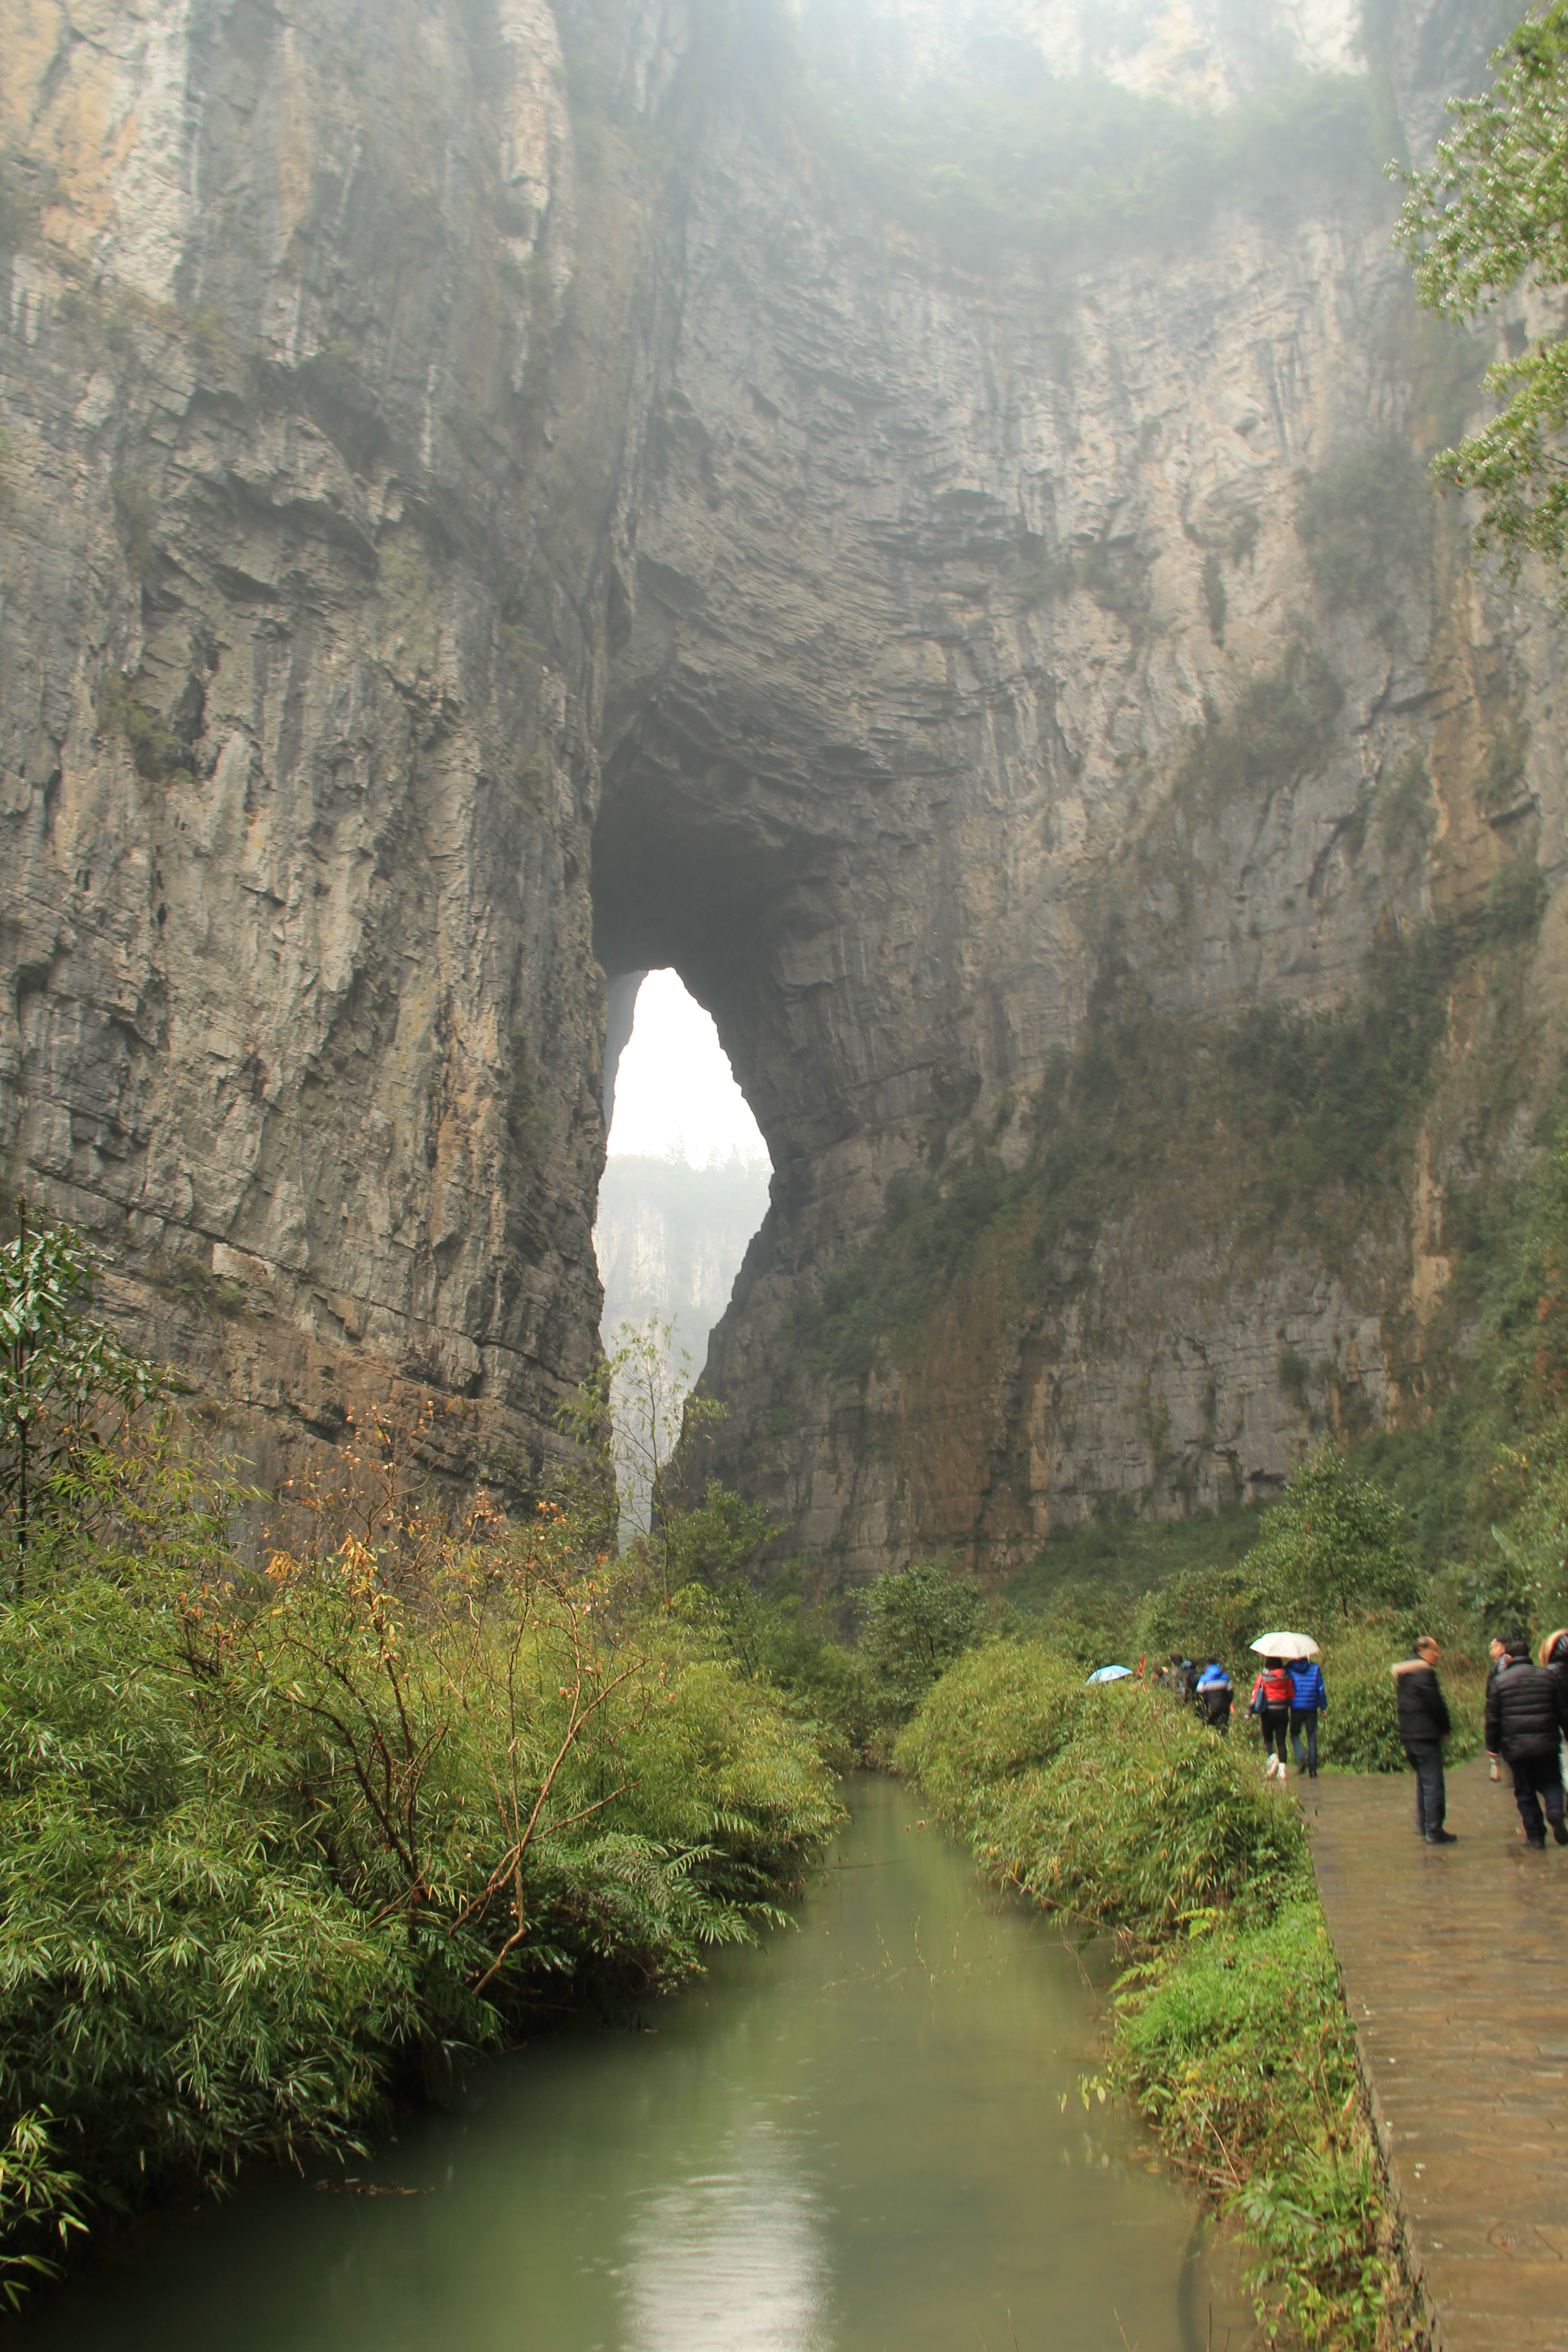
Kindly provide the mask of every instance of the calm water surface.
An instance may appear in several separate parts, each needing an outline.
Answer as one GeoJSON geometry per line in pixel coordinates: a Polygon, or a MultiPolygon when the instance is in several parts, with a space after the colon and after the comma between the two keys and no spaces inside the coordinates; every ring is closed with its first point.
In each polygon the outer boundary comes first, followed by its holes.
{"type": "Polygon", "coordinates": [[[701,1987],[653,2011],[654,2032],[553,2037],[480,2074],[458,2113],[419,2121],[362,2173],[383,2195],[260,2179],[216,2211],[155,2217],[18,2330],[28,2352],[1204,2352],[1247,2336],[1234,2293],[1205,2269],[1189,2201],[1140,2156],[1134,2133],[1112,2105],[1085,2117],[1076,2084],[1094,2053],[1093,2004],[1076,1958],[1059,1936],[977,1884],[963,1851],[920,1819],[904,1789],[869,1776],[848,1786],[854,1817],[802,1911],[800,1930],[721,1958],[701,1987]]]}

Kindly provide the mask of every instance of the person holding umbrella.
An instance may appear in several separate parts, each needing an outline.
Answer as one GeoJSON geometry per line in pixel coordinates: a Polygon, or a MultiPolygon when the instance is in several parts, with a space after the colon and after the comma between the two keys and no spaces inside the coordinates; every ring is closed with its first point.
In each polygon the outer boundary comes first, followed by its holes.
{"type": "MultiPolygon", "coordinates": [[[[1258,1638],[1249,1645],[1264,1663],[1254,1687],[1248,1711],[1259,1716],[1266,1750],[1273,1748],[1266,1764],[1265,1778],[1278,1776],[1282,1782],[1288,1777],[1286,1738],[1297,1700],[1292,1671],[1293,1662],[1316,1659],[1319,1645],[1309,1636],[1279,1630],[1258,1638]]],[[[1315,1767],[1315,1708],[1312,1717],[1312,1759],[1315,1767]]]]}
{"type": "MultiPolygon", "coordinates": [[[[1293,1688],[1287,1661],[1265,1651],[1247,1710],[1258,1717],[1266,1753],[1265,1779],[1277,1775],[1282,1782],[1288,1776],[1286,1743],[1293,1688]]],[[[1255,1651],[1262,1645],[1254,1643],[1255,1651]]]]}

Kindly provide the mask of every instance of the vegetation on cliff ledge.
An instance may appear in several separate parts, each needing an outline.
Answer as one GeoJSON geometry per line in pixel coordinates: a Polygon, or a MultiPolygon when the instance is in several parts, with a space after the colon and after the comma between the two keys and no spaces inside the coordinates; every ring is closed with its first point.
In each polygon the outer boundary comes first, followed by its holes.
{"type": "MultiPolygon", "coordinates": [[[[1057,1054],[1023,1121],[1027,1154],[1010,1162],[957,1099],[933,1108],[924,1172],[890,1181],[879,1225],[830,1267],[817,1295],[800,1303],[781,1337],[775,1380],[783,1402],[800,1366],[859,1386],[879,1356],[908,1357],[931,1317],[977,1263],[985,1263],[1010,1315],[1056,1311],[1091,1285],[1101,1232],[1136,1204],[1152,1215],[1152,1187],[1172,1220],[1173,1252],[1205,1234],[1225,1258],[1289,1240],[1341,1249],[1402,1210],[1410,1141],[1429,1098],[1454,977],[1481,956],[1505,963],[1531,935],[1542,908],[1539,890],[1519,891],[1509,875],[1479,914],[1380,934],[1366,955],[1361,995],[1335,1012],[1301,1016],[1265,1003],[1229,1025],[1162,1014],[1113,945],[1104,956],[1079,1046],[1057,1054]]],[[[1222,792],[1231,766],[1226,728],[1217,725],[1195,744],[1179,789],[1193,795],[1222,792]]],[[[1495,1083],[1508,1083],[1509,1059],[1499,1053],[1495,1083]]]]}
{"type": "Polygon", "coordinates": [[[1331,182],[1339,198],[1359,187],[1373,205],[1385,202],[1378,181],[1386,149],[1371,88],[1361,77],[1319,73],[1287,77],[1218,114],[1123,86],[1108,73],[1053,74],[1032,40],[995,34],[973,43],[957,70],[911,81],[899,26],[846,10],[801,13],[750,4],[710,6],[704,17],[704,78],[710,87],[744,86],[767,110],[786,110],[795,135],[825,152],[875,203],[968,267],[983,267],[1011,247],[1053,261],[1087,245],[1180,238],[1202,229],[1221,204],[1278,207],[1331,182]]]}

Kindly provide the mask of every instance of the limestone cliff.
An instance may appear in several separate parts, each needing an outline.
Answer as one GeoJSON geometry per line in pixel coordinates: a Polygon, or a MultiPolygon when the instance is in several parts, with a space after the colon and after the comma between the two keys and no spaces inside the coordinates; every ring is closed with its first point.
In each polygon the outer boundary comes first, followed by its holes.
{"type": "Polygon", "coordinates": [[[589,1237],[602,1153],[605,981],[670,963],[711,1012],[774,1159],[774,1202],[710,1354],[730,1471],[857,1570],[942,1540],[1000,1565],[1108,1496],[1152,1508],[1270,1487],[1320,1418],[1412,1410],[1453,1254],[1444,1196],[1517,1151],[1561,993],[1563,832],[1558,623],[1543,603],[1473,579],[1418,470],[1488,353],[1447,351],[1414,319],[1367,141],[1430,138],[1443,90],[1478,79],[1487,27],[1453,0],[1401,0],[1366,69],[1335,0],[1121,9],[1112,41],[1077,0],[859,11],[868,97],[847,117],[823,14],[643,0],[393,0],[378,10],[2,0],[0,789],[7,865],[1,1139],[10,1176],[96,1232],[135,1335],[186,1360],[275,1445],[333,1433],[368,1396],[437,1400],[439,1462],[526,1486],[548,1452],[554,1401],[592,1360],[599,1297],[589,1237]],[[1053,75],[1208,125],[1235,164],[1159,216],[1075,186],[1023,235],[945,238],[927,187],[906,205],[889,123],[985,75],[991,39],[1053,75]],[[1267,1157],[1221,1067],[1260,1006],[1304,1019],[1380,999],[1367,960],[1398,950],[1440,1013],[1418,1125],[1372,1187],[1331,1170],[1310,1213],[1246,1205],[1267,1157]],[[1172,1063],[1207,1072],[1068,1223],[1052,1137],[1084,1134],[1087,1070],[1140,1023],[1172,1063]],[[1519,1014],[1509,1098],[1488,1087],[1504,999],[1519,1014]],[[965,1182],[984,1191],[968,1254],[931,1239],[963,1218],[965,1182]],[[1370,103],[1354,166],[1335,106],[1370,103]],[[900,1322],[843,1339],[898,1292],[900,1322]]]}

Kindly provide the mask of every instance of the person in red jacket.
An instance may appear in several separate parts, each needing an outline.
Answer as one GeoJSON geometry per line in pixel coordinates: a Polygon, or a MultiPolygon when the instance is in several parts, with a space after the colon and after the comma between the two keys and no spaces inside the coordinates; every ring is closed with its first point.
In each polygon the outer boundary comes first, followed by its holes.
{"type": "Polygon", "coordinates": [[[1293,1697],[1293,1686],[1287,1661],[1266,1657],[1256,1681],[1248,1711],[1259,1717],[1266,1754],[1265,1779],[1277,1775],[1282,1782],[1287,1777],[1287,1737],[1293,1697]]]}

